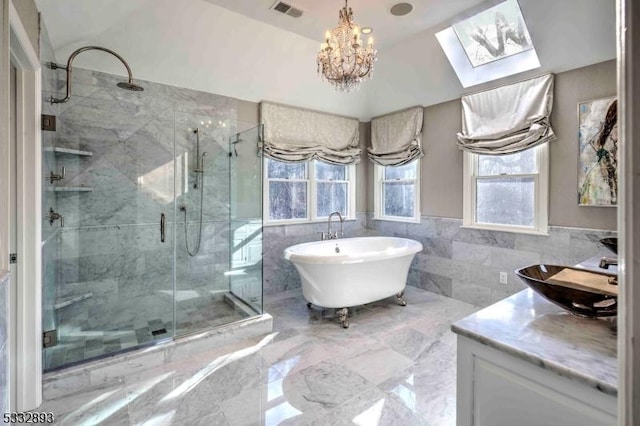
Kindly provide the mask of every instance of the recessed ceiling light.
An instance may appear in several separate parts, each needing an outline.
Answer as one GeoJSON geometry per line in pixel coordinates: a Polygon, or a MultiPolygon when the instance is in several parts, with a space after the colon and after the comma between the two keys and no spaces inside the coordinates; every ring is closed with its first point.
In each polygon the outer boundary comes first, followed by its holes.
{"type": "Polygon", "coordinates": [[[413,4],[401,2],[403,3],[398,3],[393,6],[390,10],[391,14],[395,16],[403,16],[408,14],[412,11],[413,7],[412,5],[413,4]]]}
{"type": "Polygon", "coordinates": [[[371,27],[364,27],[361,29],[361,33],[364,34],[369,34],[373,32],[371,31],[373,31],[371,27]]]}

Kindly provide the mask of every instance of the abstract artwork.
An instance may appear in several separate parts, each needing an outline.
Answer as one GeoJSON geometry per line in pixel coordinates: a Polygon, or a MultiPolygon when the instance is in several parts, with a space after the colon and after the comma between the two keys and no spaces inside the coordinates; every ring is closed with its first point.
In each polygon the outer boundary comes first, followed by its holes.
{"type": "Polygon", "coordinates": [[[580,206],[617,206],[618,182],[617,168],[618,152],[617,101],[614,97],[578,103],[579,142],[578,199],[580,206]]]}

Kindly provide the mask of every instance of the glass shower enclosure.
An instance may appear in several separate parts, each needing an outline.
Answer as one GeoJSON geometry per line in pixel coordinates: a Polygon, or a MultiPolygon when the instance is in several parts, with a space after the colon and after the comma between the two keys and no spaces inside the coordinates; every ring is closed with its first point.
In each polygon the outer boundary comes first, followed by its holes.
{"type": "Polygon", "coordinates": [[[200,332],[262,313],[262,208],[254,208],[262,202],[262,161],[259,150],[260,127],[236,134],[235,101],[226,97],[142,81],[144,92],[125,92],[115,86],[121,77],[74,68],[74,94],[66,104],[43,105],[44,113],[56,116],[56,130],[43,131],[43,218],[43,329],[45,370],[51,370],[200,332]]]}

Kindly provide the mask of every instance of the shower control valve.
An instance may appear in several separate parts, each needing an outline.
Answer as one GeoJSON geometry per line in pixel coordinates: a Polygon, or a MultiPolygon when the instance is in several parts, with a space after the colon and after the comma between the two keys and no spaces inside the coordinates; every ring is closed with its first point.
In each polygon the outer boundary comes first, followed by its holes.
{"type": "Polygon", "coordinates": [[[49,210],[49,214],[45,217],[49,219],[49,222],[51,226],[53,225],[54,221],[59,220],[60,220],[60,227],[64,227],[64,216],[54,211],[52,207],[49,210]]]}
{"type": "Polygon", "coordinates": [[[58,181],[64,179],[66,174],[66,168],[64,167],[63,166],[60,174],[56,174],[52,171],[51,170],[49,178],[51,185],[52,183],[53,185],[54,181],[58,181]]]}

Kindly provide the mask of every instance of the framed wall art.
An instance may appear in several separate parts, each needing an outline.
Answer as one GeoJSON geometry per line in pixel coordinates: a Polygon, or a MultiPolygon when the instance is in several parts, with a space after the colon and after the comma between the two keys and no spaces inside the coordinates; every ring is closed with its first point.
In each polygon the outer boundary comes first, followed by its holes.
{"type": "Polygon", "coordinates": [[[616,206],[618,193],[618,136],[617,113],[617,99],[613,97],[582,102],[578,104],[578,133],[579,147],[578,170],[578,201],[580,206],[616,206]]]}

